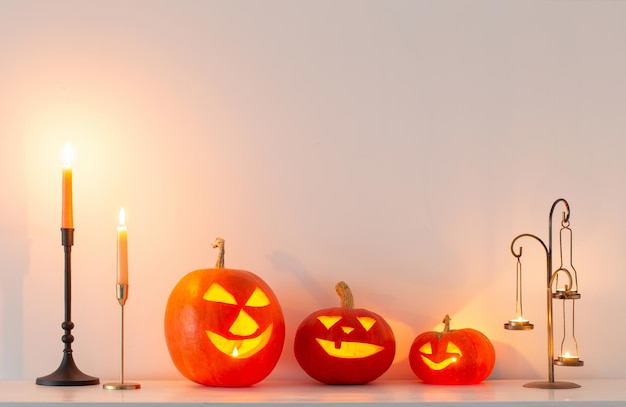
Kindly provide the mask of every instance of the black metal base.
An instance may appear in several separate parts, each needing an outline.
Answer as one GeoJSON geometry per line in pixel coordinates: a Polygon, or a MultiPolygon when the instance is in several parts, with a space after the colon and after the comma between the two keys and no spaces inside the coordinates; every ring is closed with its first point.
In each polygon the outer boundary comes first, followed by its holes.
{"type": "Polygon", "coordinates": [[[570,382],[556,381],[551,382],[549,381],[539,381],[535,382],[532,382],[524,384],[523,387],[529,388],[552,389],[568,389],[579,388],[582,386],[575,383],[570,382]]]}
{"type": "Polygon", "coordinates": [[[74,361],[71,353],[64,352],[64,356],[60,366],[57,370],[49,375],[42,377],[36,378],[36,384],[50,386],[73,386],[96,385],[100,383],[99,378],[93,377],[85,374],[79,370],[74,361]]]}

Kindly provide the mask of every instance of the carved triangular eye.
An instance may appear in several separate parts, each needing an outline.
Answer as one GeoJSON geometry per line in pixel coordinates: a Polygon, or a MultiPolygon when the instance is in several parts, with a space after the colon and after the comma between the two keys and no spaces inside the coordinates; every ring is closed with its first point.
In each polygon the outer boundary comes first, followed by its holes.
{"type": "Polygon", "coordinates": [[[369,331],[376,322],[376,319],[375,319],[371,317],[357,317],[358,322],[359,321],[366,331],[369,331]]]}
{"type": "Polygon", "coordinates": [[[432,354],[432,347],[430,343],[431,342],[428,342],[420,347],[419,350],[421,353],[426,354],[432,354]]]}
{"type": "Polygon", "coordinates": [[[454,354],[462,355],[462,353],[458,346],[456,345],[452,342],[448,342],[447,348],[446,351],[447,353],[454,354]]]}
{"type": "Polygon", "coordinates": [[[262,307],[266,306],[270,304],[270,302],[268,298],[264,292],[257,287],[248,300],[245,305],[247,306],[254,307],[262,307]]]}
{"type": "Polygon", "coordinates": [[[237,302],[234,296],[225,289],[218,283],[213,283],[206,292],[203,297],[203,299],[209,301],[236,305],[237,302]]]}
{"type": "Polygon", "coordinates": [[[318,316],[317,319],[328,329],[329,329],[339,321],[343,318],[340,316],[318,316]]]}

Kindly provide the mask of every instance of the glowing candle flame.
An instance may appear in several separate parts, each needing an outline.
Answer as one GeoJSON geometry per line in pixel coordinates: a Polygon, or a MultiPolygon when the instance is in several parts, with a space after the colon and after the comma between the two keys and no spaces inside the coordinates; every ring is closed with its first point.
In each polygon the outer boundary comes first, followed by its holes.
{"type": "Polygon", "coordinates": [[[234,347],[233,351],[231,355],[234,357],[238,357],[238,351],[237,347],[234,347]]]}
{"type": "Polygon", "coordinates": [[[70,143],[68,142],[67,142],[64,149],[63,156],[63,167],[66,168],[71,168],[71,164],[73,153],[73,151],[70,143]]]}

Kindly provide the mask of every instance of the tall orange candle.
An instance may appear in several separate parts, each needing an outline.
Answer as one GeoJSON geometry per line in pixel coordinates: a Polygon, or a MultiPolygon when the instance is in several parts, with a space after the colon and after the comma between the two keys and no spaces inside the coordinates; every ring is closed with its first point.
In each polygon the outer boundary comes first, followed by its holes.
{"type": "Polygon", "coordinates": [[[73,216],[72,193],[72,177],[71,158],[72,152],[70,143],[68,142],[65,147],[64,154],[64,162],[62,170],[62,228],[73,228],[73,216]]]}
{"type": "Polygon", "coordinates": [[[117,285],[128,285],[128,260],[127,237],[127,228],[125,224],[125,213],[123,207],[119,214],[119,224],[117,228],[117,285]]]}

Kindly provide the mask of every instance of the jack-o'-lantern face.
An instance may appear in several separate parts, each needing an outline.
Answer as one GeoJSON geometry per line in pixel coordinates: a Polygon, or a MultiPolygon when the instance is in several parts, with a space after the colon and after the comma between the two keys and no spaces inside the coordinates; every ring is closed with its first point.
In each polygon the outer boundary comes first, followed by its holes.
{"type": "Polygon", "coordinates": [[[428,342],[422,345],[419,350],[422,361],[432,370],[441,370],[446,368],[460,359],[463,355],[458,346],[451,341],[449,341],[445,345],[439,342],[428,342]],[[433,353],[433,343],[436,348],[445,347],[445,351],[438,349],[433,353]]]}
{"type": "Polygon", "coordinates": [[[327,330],[335,329],[337,331],[335,335],[324,335],[325,338],[315,337],[316,340],[324,351],[329,355],[333,357],[350,359],[367,357],[375,354],[383,350],[384,346],[372,343],[350,340],[350,334],[359,329],[368,332],[373,328],[376,323],[376,319],[369,316],[357,316],[353,318],[337,315],[332,316],[326,315],[321,315],[316,318],[327,330]],[[335,338],[334,340],[325,339],[330,337],[335,338]],[[344,335],[344,339],[337,339],[344,335]]]}
{"type": "Polygon", "coordinates": [[[476,384],[487,378],[492,371],[495,363],[495,352],[493,346],[487,337],[480,332],[470,328],[455,330],[450,330],[450,318],[446,315],[444,322],[444,332],[431,331],[422,333],[416,337],[410,349],[409,356],[410,365],[416,376],[426,383],[433,384],[476,384]]]}
{"type": "Polygon", "coordinates": [[[392,364],[395,354],[395,337],[389,324],[379,315],[368,310],[355,308],[351,291],[345,282],[338,282],[335,288],[341,299],[341,307],[328,308],[314,312],[304,319],[297,329],[294,340],[294,354],[301,368],[311,377],[321,382],[329,384],[363,384],[374,380],[384,373],[392,364]]]}
{"type": "Polygon", "coordinates": [[[169,353],[178,370],[188,379],[201,384],[215,386],[246,386],[254,384],[265,378],[277,364],[284,343],[285,331],[284,319],[278,300],[267,284],[255,274],[243,270],[217,268],[197,270],[184,277],[173,290],[168,301],[165,318],[165,332],[169,353]]]}
{"type": "Polygon", "coordinates": [[[211,342],[218,350],[227,355],[238,358],[247,358],[255,354],[267,344],[272,334],[273,323],[263,327],[250,315],[250,309],[262,309],[270,304],[270,300],[261,288],[256,287],[245,303],[240,305],[236,297],[219,283],[213,283],[205,293],[203,299],[213,303],[218,307],[227,307],[238,310],[235,318],[225,332],[220,326],[205,331],[211,342]]]}

